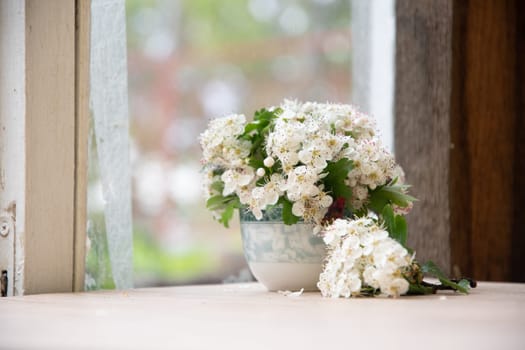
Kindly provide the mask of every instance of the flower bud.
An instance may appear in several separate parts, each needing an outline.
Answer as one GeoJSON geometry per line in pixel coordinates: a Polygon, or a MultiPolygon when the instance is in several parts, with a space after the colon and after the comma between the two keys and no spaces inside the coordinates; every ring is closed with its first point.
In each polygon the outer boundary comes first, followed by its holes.
{"type": "Polygon", "coordinates": [[[275,163],[274,159],[272,157],[269,157],[265,158],[263,162],[266,167],[271,168],[275,163]]]}
{"type": "Polygon", "coordinates": [[[258,168],[256,172],[257,176],[262,177],[265,175],[265,171],[264,168],[258,168]]]}

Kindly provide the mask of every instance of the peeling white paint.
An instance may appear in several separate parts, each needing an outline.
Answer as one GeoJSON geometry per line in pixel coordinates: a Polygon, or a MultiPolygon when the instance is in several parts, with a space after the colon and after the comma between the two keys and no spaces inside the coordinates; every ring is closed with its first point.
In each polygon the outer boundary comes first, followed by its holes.
{"type": "Polygon", "coordinates": [[[7,267],[1,266],[2,270],[7,268],[9,281],[8,295],[22,295],[24,290],[23,281],[24,249],[23,241],[25,229],[24,225],[25,219],[25,100],[25,2],[16,0],[2,0],[0,4],[0,185],[0,211],[7,215],[11,215],[10,210],[12,203],[16,203],[16,221],[14,225],[14,232],[10,233],[10,238],[14,238],[15,251],[11,249],[12,244],[6,245],[11,247],[0,250],[0,255],[9,255],[7,267]]]}

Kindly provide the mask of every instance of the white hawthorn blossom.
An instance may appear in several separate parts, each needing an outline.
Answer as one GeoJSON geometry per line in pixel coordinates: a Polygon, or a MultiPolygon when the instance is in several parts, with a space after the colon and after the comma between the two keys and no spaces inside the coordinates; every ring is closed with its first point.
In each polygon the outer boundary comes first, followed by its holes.
{"type": "Polygon", "coordinates": [[[405,294],[408,290],[409,284],[402,274],[402,269],[411,265],[413,258],[401,244],[389,237],[388,232],[381,228],[370,218],[361,218],[354,220],[348,220],[338,219],[325,229],[323,238],[328,247],[329,251],[325,264],[324,269],[319,278],[318,286],[323,296],[332,298],[343,297],[360,296],[362,287],[371,287],[386,295],[395,297],[405,294]]]}
{"type": "Polygon", "coordinates": [[[284,182],[282,175],[278,174],[272,174],[271,178],[264,186],[260,187],[254,187],[251,192],[251,195],[246,202],[240,201],[244,204],[247,204],[254,215],[259,221],[262,217],[262,211],[268,206],[277,204],[280,197],[284,192],[283,188],[284,182]]]}
{"type": "Polygon", "coordinates": [[[255,176],[253,168],[247,166],[240,168],[228,169],[222,174],[221,179],[224,183],[224,187],[222,195],[227,196],[241,189],[249,184],[255,176]]]}
{"type": "Polygon", "coordinates": [[[203,151],[203,162],[213,164],[227,168],[239,166],[243,164],[243,159],[249,155],[251,145],[249,141],[238,139],[238,136],[243,133],[246,120],[245,115],[230,115],[230,116],[215,119],[210,122],[207,130],[201,134],[200,141],[203,151]]]}
{"type": "MultiPolygon", "coordinates": [[[[377,136],[374,120],[351,105],[292,101],[286,100],[278,107],[268,109],[276,112],[258,152],[262,158],[255,163],[250,163],[249,159],[253,146],[248,137],[242,137],[247,122],[245,116],[236,114],[212,120],[200,139],[206,176],[205,186],[211,186],[219,180],[223,185],[222,196],[234,195],[238,197],[241,204],[247,206],[258,218],[267,206],[276,204],[281,198],[292,203],[292,213],[319,228],[332,203],[336,200],[331,192],[324,188],[323,179],[327,174],[327,167],[330,162],[336,162],[341,159],[349,159],[352,163],[353,167],[344,180],[346,185],[352,190],[351,207],[355,211],[365,206],[369,198],[369,192],[397,177],[400,172],[392,155],[381,144],[377,136]]],[[[207,198],[217,194],[210,189],[205,189],[207,198]]],[[[400,211],[407,208],[395,208],[400,211]]]]}

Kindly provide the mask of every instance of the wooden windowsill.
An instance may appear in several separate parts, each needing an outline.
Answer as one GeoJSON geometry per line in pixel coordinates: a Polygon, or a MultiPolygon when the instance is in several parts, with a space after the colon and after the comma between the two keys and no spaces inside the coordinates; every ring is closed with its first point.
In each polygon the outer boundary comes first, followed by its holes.
{"type": "Polygon", "coordinates": [[[47,294],[4,298],[0,299],[0,349],[94,349],[98,348],[117,349],[286,349],[399,349],[403,348],[434,349],[522,349],[525,342],[525,284],[482,283],[468,296],[448,293],[419,297],[386,298],[332,299],[322,298],[319,293],[308,293],[295,297],[267,292],[259,283],[138,289],[126,291],[105,291],[70,294],[47,294]]]}

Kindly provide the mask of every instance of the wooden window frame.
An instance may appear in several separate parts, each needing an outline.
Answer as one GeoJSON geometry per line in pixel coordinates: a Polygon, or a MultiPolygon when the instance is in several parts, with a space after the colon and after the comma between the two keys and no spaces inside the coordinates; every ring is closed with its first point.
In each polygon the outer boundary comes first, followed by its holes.
{"type": "Polygon", "coordinates": [[[408,183],[413,184],[412,193],[419,199],[408,219],[411,235],[409,245],[415,248],[421,261],[430,258],[457,277],[464,275],[483,280],[525,282],[525,231],[522,206],[525,201],[525,90],[522,85],[525,80],[525,6],[522,0],[420,0],[397,0],[396,7],[397,27],[395,119],[396,154],[407,175],[408,183]]]}
{"type": "Polygon", "coordinates": [[[0,110],[0,166],[1,170],[0,203],[0,214],[10,226],[9,236],[13,242],[11,251],[1,250],[0,255],[10,255],[11,267],[8,276],[7,295],[17,295],[50,292],[68,292],[84,290],[84,276],[86,227],[86,183],[89,81],[89,35],[90,1],[76,0],[41,1],[37,0],[7,0],[1,3],[0,20],[3,24],[0,35],[3,40],[13,36],[19,39],[20,50],[4,50],[1,57],[2,71],[12,64],[19,68],[20,74],[8,76],[4,74],[0,79],[2,100],[7,102],[0,110]],[[15,91],[17,87],[23,91],[15,91]]]}

